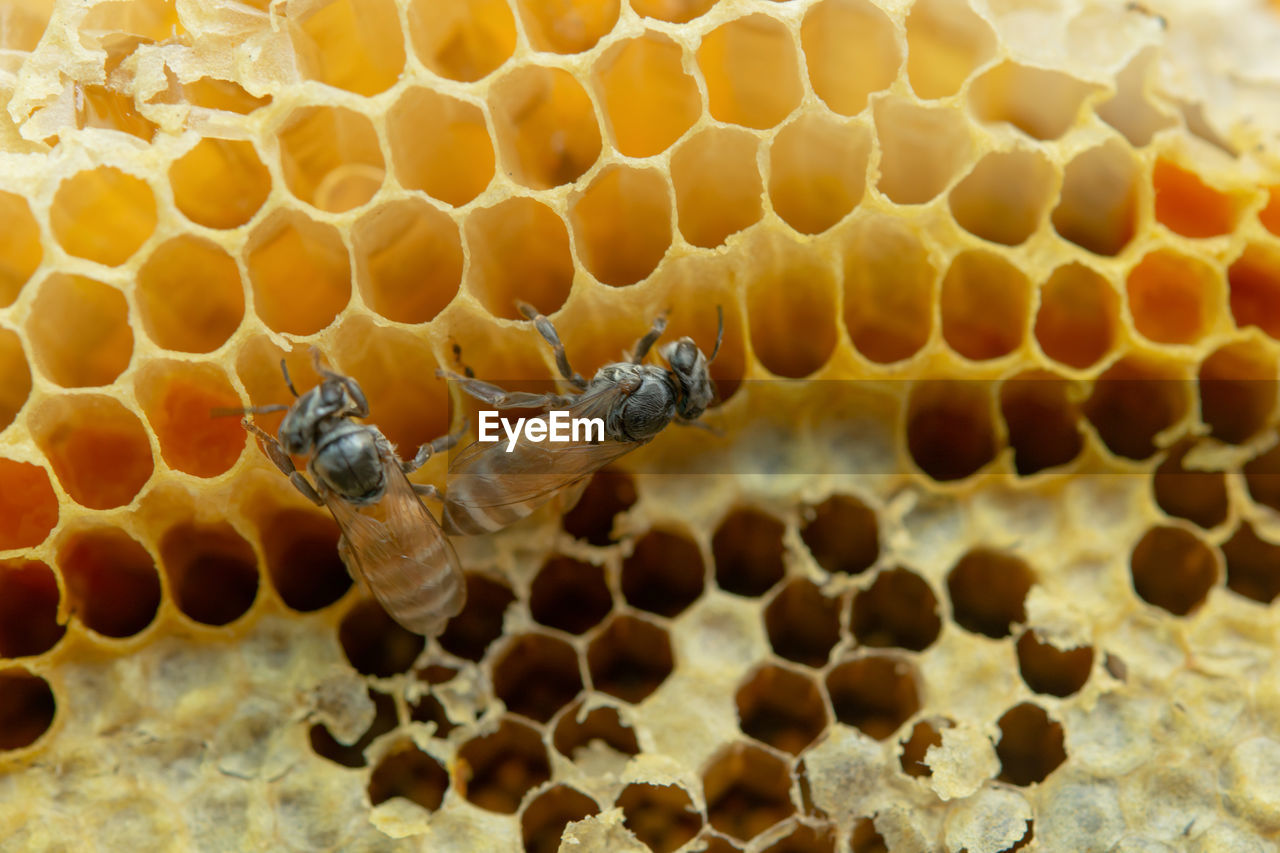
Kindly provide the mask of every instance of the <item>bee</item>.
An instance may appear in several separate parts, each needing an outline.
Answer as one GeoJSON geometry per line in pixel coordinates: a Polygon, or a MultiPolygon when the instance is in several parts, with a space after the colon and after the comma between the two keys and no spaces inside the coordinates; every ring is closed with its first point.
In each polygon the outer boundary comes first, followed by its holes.
{"type": "Polygon", "coordinates": [[[523,519],[558,496],[567,508],[575,503],[591,474],[628,452],[651,441],[668,424],[694,425],[717,395],[708,368],[719,352],[724,330],[723,311],[718,307],[718,333],[712,354],[708,359],[689,336],[659,347],[658,351],[667,367],[641,363],[666,328],[665,314],[656,318],[649,330],[636,344],[628,360],[604,365],[589,382],[570,367],[564,347],[551,321],[525,302],[517,306],[552,348],[559,374],[575,391],[567,395],[509,392],[492,384],[443,369],[438,374],[459,382],[465,392],[496,409],[537,408],[545,413],[537,419],[546,421],[551,409],[566,409],[571,418],[600,418],[604,424],[604,439],[537,444],[522,437],[515,444],[474,442],[450,462],[442,522],[449,534],[472,535],[496,531],[523,519]]]}
{"type": "Polygon", "coordinates": [[[299,396],[282,358],[281,365],[286,385],[297,400],[290,406],[278,404],[231,411],[245,415],[286,411],[276,438],[260,428],[247,416],[240,421],[246,430],[261,439],[266,455],[309,502],[327,507],[340,527],[339,554],[352,576],[366,588],[394,620],[410,631],[427,636],[439,635],[448,619],[460,613],[465,600],[465,582],[455,550],[419,496],[437,496],[434,487],[410,483],[406,475],[422,466],[433,455],[454,445],[462,433],[444,436],[421,447],[411,461],[402,462],[391,443],[374,425],[353,422],[370,414],[364,392],[354,379],[325,368],[313,349],[315,368],[322,380],[318,386],[299,396]],[[290,456],[310,454],[307,468],[311,481],[296,469],[290,456]]]}

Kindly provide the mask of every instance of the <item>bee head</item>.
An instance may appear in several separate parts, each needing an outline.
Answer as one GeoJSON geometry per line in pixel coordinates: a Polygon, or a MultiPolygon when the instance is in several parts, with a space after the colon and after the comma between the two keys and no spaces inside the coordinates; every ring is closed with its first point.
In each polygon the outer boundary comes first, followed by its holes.
{"type": "Polygon", "coordinates": [[[690,421],[698,419],[716,398],[716,389],[709,372],[709,366],[718,353],[723,335],[723,311],[719,306],[717,310],[719,321],[716,343],[710,358],[706,357],[691,338],[685,337],[662,346],[658,352],[669,365],[669,372],[675,382],[679,393],[676,407],[679,420],[690,421]]]}

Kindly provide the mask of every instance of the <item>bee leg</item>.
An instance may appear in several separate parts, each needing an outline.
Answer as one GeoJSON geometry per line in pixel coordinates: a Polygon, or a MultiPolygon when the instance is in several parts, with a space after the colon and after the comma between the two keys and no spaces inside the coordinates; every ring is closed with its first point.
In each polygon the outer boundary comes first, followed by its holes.
{"type": "Polygon", "coordinates": [[[413,489],[419,496],[439,501],[443,501],[444,497],[436,487],[430,484],[416,484],[411,484],[413,489]]]}
{"type": "Polygon", "coordinates": [[[664,331],[666,326],[666,316],[665,312],[655,318],[650,329],[636,344],[630,360],[635,364],[639,364],[664,331]]]}
{"type": "Polygon", "coordinates": [[[457,444],[469,429],[469,423],[464,420],[462,428],[453,434],[447,434],[420,446],[412,460],[401,461],[401,467],[406,475],[422,467],[434,454],[446,451],[457,444]]]}
{"type": "Polygon", "coordinates": [[[437,371],[437,375],[460,383],[464,391],[482,402],[487,403],[497,409],[522,408],[535,408],[544,410],[567,407],[575,399],[569,395],[537,394],[525,392],[508,392],[495,385],[460,375],[451,371],[441,369],[437,371]]]}
{"type": "Polygon", "coordinates": [[[254,424],[246,417],[241,421],[245,429],[262,440],[264,450],[267,456],[280,471],[286,475],[297,490],[310,501],[318,506],[324,506],[324,502],[309,481],[296,468],[291,459],[277,439],[254,424]]]}
{"type": "Polygon", "coordinates": [[[540,313],[530,304],[517,300],[517,307],[526,317],[534,323],[535,327],[542,336],[552,347],[558,370],[563,378],[579,390],[585,390],[588,382],[579,374],[571,369],[564,346],[554,326],[548,318],[540,313]]]}

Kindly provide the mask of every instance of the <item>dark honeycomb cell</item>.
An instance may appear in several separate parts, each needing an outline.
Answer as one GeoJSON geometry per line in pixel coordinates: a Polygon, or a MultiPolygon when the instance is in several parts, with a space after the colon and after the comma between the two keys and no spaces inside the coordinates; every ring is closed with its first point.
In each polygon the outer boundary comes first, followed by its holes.
{"type": "Polygon", "coordinates": [[[1280,512],[1280,444],[1246,463],[1243,467],[1247,488],[1253,500],[1280,512]]]}
{"type": "Polygon", "coordinates": [[[364,751],[376,738],[393,730],[397,724],[397,717],[394,699],[388,695],[369,689],[368,694],[375,707],[375,717],[368,730],[351,745],[342,744],[335,739],[324,724],[318,723],[313,725],[309,732],[310,745],[315,753],[333,762],[346,767],[359,768],[366,766],[364,751]]]}
{"type": "Polygon", "coordinates": [[[582,634],[607,616],[612,606],[612,596],[606,584],[603,569],[599,566],[560,556],[549,559],[540,569],[531,586],[529,605],[533,618],[541,624],[575,634],[582,634]]]}
{"type": "Polygon", "coordinates": [[[597,546],[604,546],[613,543],[612,530],[616,516],[630,508],[637,500],[635,485],[630,475],[620,471],[605,469],[593,475],[576,506],[562,517],[562,527],[571,535],[597,546]]]}
{"type": "Polygon", "coordinates": [[[1178,616],[1185,616],[1201,605],[1218,577],[1218,561],[1211,549],[1195,535],[1179,527],[1158,526],[1149,530],[1135,547],[1130,560],[1132,579],[1135,590],[1141,598],[1178,616]]]}
{"type": "Polygon", "coordinates": [[[633,783],[625,788],[617,798],[616,805],[623,810],[625,826],[655,853],[671,853],[694,837],[702,827],[703,820],[687,792],[676,785],[658,785],[643,783],[633,783]]]}
{"type": "Polygon", "coordinates": [[[1213,352],[1201,363],[1197,386],[1200,397],[1201,420],[1209,427],[1214,438],[1236,444],[1244,443],[1264,428],[1276,403],[1277,393],[1275,378],[1277,374],[1277,361],[1258,340],[1245,340],[1224,345],[1213,352]]]}
{"type": "Polygon", "coordinates": [[[933,746],[941,746],[942,740],[941,729],[950,727],[950,722],[946,720],[931,721],[923,720],[913,726],[910,736],[901,744],[900,763],[903,770],[907,775],[916,778],[928,777],[932,775],[932,768],[925,762],[928,749],[933,746]]]}
{"type": "Polygon", "coordinates": [[[577,654],[571,646],[560,639],[532,633],[514,638],[499,651],[493,663],[492,680],[495,695],[505,703],[508,710],[545,724],[563,707],[574,699],[582,689],[577,654]]]}
{"type": "Polygon", "coordinates": [[[879,573],[870,587],[856,594],[852,607],[851,631],[861,644],[874,647],[898,647],[914,651],[922,651],[935,641],[941,627],[937,599],[928,584],[918,575],[906,569],[897,568],[879,573]]]}
{"type": "Polygon", "coordinates": [[[572,759],[576,750],[596,740],[600,740],[618,752],[627,755],[637,755],[640,751],[634,730],[622,721],[617,709],[605,706],[595,708],[582,716],[582,703],[576,703],[563,712],[553,732],[553,745],[562,754],[572,759]]]}
{"type": "Polygon", "coordinates": [[[513,592],[502,582],[477,573],[469,573],[466,578],[467,584],[466,603],[461,613],[450,621],[439,638],[440,645],[447,651],[461,658],[479,662],[490,644],[501,635],[504,617],[507,608],[515,599],[513,592]]]}
{"type": "Polygon", "coordinates": [[[1280,545],[1259,537],[1249,522],[1243,522],[1235,533],[1221,548],[1226,563],[1227,587],[1240,595],[1268,605],[1280,594],[1280,545]]]}
{"type": "Polygon", "coordinates": [[[0,669],[0,752],[24,748],[36,742],[48,729],[52,723],[56,712],[56,699],[50,686],[45,679],[22,668],[0,669]]]}
{"type": "Polygon", "coordinates": [[[152,556],[142,545],[121,531],[113,528],[96,528],[73,533],[64,540],[58,549],[57,564],[63,577],[70,609],[83,624],[101,635],[118,638],[133,636],[148,627],[154,619],[161,600],[161,587],[152,556]]]}
{"type": "Polygon", "coordinates": [[[257,594],[259,583],[256,557],[251,546],[229,525],[222,523],[206,526],[183,524],[171,528],[161,541],[160,552],[169,582],[168,587],[180,610],[195,621],[210,625],[225,625],[243,616],[253,604],[257,594]]]}
{"type": "Polygon", "coordinates": [[[1026,630],[1016,643],[1020,671],[1023,679],[1032,690],[1038,693],[1062,697],[1072,695],[1081,689],[1088,679],[1095,655],[1091,646],[1082,646],[1061,650],[1049,642],[1041,641],[1034,630],[1026,630]]]}
{"type": "Polygon", "coordinates": [[[628,603],[637,608],[668,617],[676,616],[700,597],[704,587],[704,563],[697,544],[680,534],[656,530],[648,533],[635,543],[633,553],[623,561],[621,577],[622,592],[628,603]]]}
{"type": "Polygon", "coordinates": [[[782,522],[760,511],[749,509],[739,509],[730,514],[719,526],[713,538],[712,549],[716,567],[716,580],[721,588],[734,594],[753,597],[761,596],[781,580],[785,572],[783,535],[786,530],[782,522]]]}
{"type": "Polygon", "coordinates": [[[434,723],[436,727],[433,736],[444,739],[456,726],[449,718],[441,702],[433,694],[425,693],[416,701],[409,706],[409,719],[414,722],[429,723],[434,723]]]}
{"type": "Polygon", "coordinates": [[[545,749],[537,732],[528,725],[504,718],[495,732],[468,741],[458,751],[459,770],[470,777],[465,789],[466,800],[484,809],[503,814],[515,814],[526,792],[550,779],[550,767],[545,749]]]}
{"type": "Polygon", "coordinates": [[[995,748],[1001,763],[1000,780],[1021,786],[1041,782],[1066,759],[1062,726],[1048,717],[1047,713],[1038,706],[1030,703],[1022,703],[1007,711],[998,722],[1002,735],[995,748]]]}
{"type": "Polygon", "coordinates": [[[807,579],[796,579],[784,586],[765,609],[764,617],[766,629],[773,651],[781,657],[816,668],[826,665],[831,650],[839,640],[840,622],[838,601],[823,594],[817,586],[807,579]]]}
{"type": "Polygon", "coordinates": [[[775,748],[796,755],[811,745],[827,726],[828,720],[823,698],[817,684],[810,677],[776,665],[768,665],[759,669],[739,687],[735,699],[740,727],[744,733],[775,748]]]}
{"type": "Polygon", "coordinates": [[[889,849],[883,837],[876,829],[872,818],[859,818],[855,824],[850,839],[850,853],[889,853],[889,849]]]}
{"type": "Polygon", "coordinates": [[[1022,560],[1012,555],[979,547],[970,551],[959,560],[949,573],[947,583],[955,621],[966,630],[997,639],[1009,636],[1012,624],[1025,621],[1025,599],[1035,579],[1030,567],[1022,560]]]}
{"type": "Polygon", "coordinates": [[[591,643],[587,652],[587,661],[593,686],[597,689],[632,703],[639,702],[656,690],[671,673],[674,665],[671,645],[665,630],[651,623],[632,616],[616,616],[591,643]]]}
{"type": "Polygon", "coordinates": [[[747,841],[794,813],[795,807],[790,798],[791,779],[787,765],[778,757],[758,746],[740,742],[725,747],[714,757],[702,776],[709,822],[716,829],[736,839],[747,841]]]}
{"type": "Polygon", "coordinates": [[[879,556],[878,528],[875,513],[858,499],[842,495],[835,495],[804,513],[807,520],[801,530],[801,537],[820,566],[827,571],[857,574],[869,568],[879,556]]]}
{"type": "Polygon", "coordinates": [[[1189,404],[1187,384],[1163,362],[1147,356],[1135,355],[1122,358],[1105,371],[1096,381],[1091,395],[1082,405],[1082,410],[1110,451],[1120,456],[1136,460],[1147,459],[1156,452],[1155,436],[1175,424],[1184,417],[1189,404]]]}
{"type": "Polygon", "coordinates": [[[1008,432],[1008,444],[1014,448],[1014,462],[1017,473],[1024,476],[1069,463],[1077,457],[1083,448],[1083,438],[1078,424],[1080,415],[1072,396],[1069,382],[1049,371],[1025,371],[1003,382],[1000,389],[1000,407],[1008,432]]]}
{"type": "Polygon", "coordinates": [[[706,846],[701,853],[742,853],[742,848],[732,843],[720,835],[715,835],[708,831],[704,831],[703,836],[706,846]]]}
{"type": "Polygon", "coordinates": [[[1155,471],[1152,481],[1156,502],[1168,516],[1186,519],[1206,529],[1221,525],[1228,517],[1229,505],[1225,475],[1219,471],[1207,471],[1188,468],[1182,464],[1186,456],[1195,446],[1189,442],[1185,442],[1170,450],[1166,458],[1155,471]]]}
{"type": "Polygon", "coordinates": [[[59,595],[57,580],[52,570],[42,562],[20,558],[0,561],[0,657],[9,658],[38,655],[52,648],[65,633],[65,626],[57,623],[59,595]]]}
{"type": "Polygon", "coordinates": [[[268,518],[260,529],[269,577],[284,603],[293,610],[304,612],[319,610],[339,600],[351,586],[351,579],[337,551],[337,544],[340,533],[336,524],[330,516],[315,511],[290,509],[278,512],[268,518]]]}
{"type": "Polygon", "coordinates": [[[0,458],[0,550],[36,547],[44,541],[57,523],[59,515],[59,503],[46,470],[36,465],[0,458]]]}
{"type": "Polygon", "coordinates": [[[921,707],[915,670],[907,661],[887,655],[869,655],[841,663],[829,672],[826,678],[826,686],[837,718],[840,722],[856,727],[873,738],[884,740],[896,732],[921,707]]]}
{"type": "Polygon", "coordinates": [[[525,808],[521,816],[522,840],[526,853],[557,853],[561,845],[561,837],[568,824],[599,813],[599,806],[593,799],[569,786],[561,784],[543,791],[525,808]]]}
{"type": "Polygon", "coordinates": [[[836,832],[834,827],[828,824],[817,826],[806,824],[799,824],[787,836],[763,849],[761,853],[836,853],[836,832]]]}
{"type": "Polygon", "coordinates": [[[409,741],[399,745],[385,755],[372,772],[368,786],[369,802],[375,806],[394,797],[402,797],[430,811],[434,811],[439,808],[449,785],[448,773],[439,761],[420,750],[409,741]]]}
{"type": "Polygon", "coordinates": [[[961,480],[974,474],[995,459],[997,448],[995,427],[989,386],[981,382],[932,380],[915,383],[910,393],[907,417],[907,447],[913,461],[926,475],[939,482],[961,480]]]}
{"type": "Polygon", "coordinates": [[[375,600],[363,599],[352,606],[343,619],[339,629],[339,639],[348,660],[359,673],[379,677],[387,677],[408,671],[424,647],[425,641],[422,636],[409,631],[395,622],[375,600]]]}

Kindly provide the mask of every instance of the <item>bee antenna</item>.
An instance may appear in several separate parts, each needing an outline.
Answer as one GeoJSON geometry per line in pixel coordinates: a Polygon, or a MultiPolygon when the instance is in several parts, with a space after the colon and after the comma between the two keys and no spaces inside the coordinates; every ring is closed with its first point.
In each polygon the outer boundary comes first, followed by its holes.
{"type": "Polygon", "coordinates": [[[252,407],[215,407],[210,410],[210,417],[241,416],[251,414],[264,414],[282,411],[286,411],[291,407],[281,404],[271,404],[267,405],[252,407]]]}
{"type": "Polygon", "coordinates": [[[716,342],[712,353],[708,360],[708,364],[714,361],[718,353],[721,346],[724,330],[724,323],[723,306],[717,305],[718,327],[716,342]]]}
{"type": "Polygon", "coordinates": [[[282,357],[280,361],[280,365],[285,382],[287,387],[294,397],[299,397],[288,370],[285,359],[282,357]]]}

